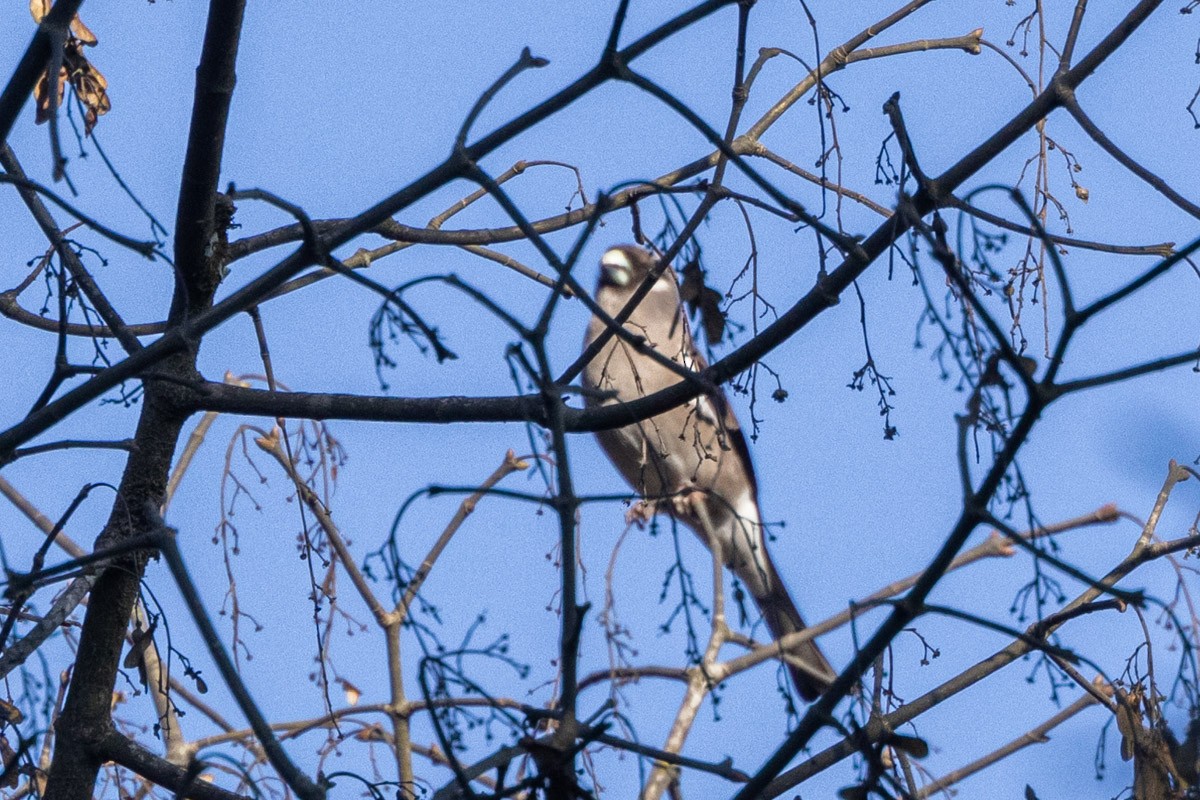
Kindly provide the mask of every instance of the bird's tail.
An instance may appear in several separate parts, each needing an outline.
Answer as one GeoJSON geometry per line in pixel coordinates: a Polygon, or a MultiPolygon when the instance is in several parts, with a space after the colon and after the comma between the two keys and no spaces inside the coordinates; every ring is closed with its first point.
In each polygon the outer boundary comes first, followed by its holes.
{"type": "MultiPolygon", "coordinates": [[[[789,660],[787,664],[795,689],[803,699],[810,702],[816,699],[829,685],[836,674],[814,640],[809,640],[789,650],[788,655],[802,662],[806,668],[802,668],[789,660]]],[[[777,641],[783,636],[805,629],[805,623],[777,575],[775,580],[771,581],[772,589],[762,596],[755,598],[771,636],[777,641]]]]}

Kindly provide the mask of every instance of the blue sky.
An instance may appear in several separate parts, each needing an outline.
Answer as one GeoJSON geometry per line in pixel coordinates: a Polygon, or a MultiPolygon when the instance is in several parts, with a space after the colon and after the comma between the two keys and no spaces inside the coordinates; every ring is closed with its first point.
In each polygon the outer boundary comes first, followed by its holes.
{"type": "MultiPolygon", "coordinates": [[[[519,76],[482,115],[475,129],[487,131],[565,84],[595,63],[611,16],[610,5],[528,3],[369,4],[364,7],[253,3],[247,15],[222,180],[271,190],[320,218],[354,214],[441,161],[473,100],[528,46],[551,65],[519,76]]],[[[767,358],[790,393],[783,405],[760,398],[761,434],[753,445],[766,517],[787,522],[772,552],[806,617],[816,621],[927,562],[958,513],[954,417],[965,400],[913,340],[921,301],[902,265],[890,281],[881,262],[862,279],[873,355],[894,382],[898,439],[884,442],[873,392],[845,388],[864,358],[852,294],[767,358]]],[[[1191,462],[1200,450],[1195,374],[1186,368],[1066,399],[1044,418],[1021,459],[1042,522],[1077,516],[1108,502],[1145,515],[1172,459],[1191,462]]],[[[109,80],[113,109],[96,128],[102,145],[143,203],[170,226],[205,12],[198,3],[84,5],[84,19],[101,40],[90,56],[109,80]]],[[[889,129],[880,105],[897,90],[923,167],[936,174],[996,129],[1030,98],[1023,81],[999,56],[936,51],[855,64],[829,80],[851,110],[836,115],[844,184],[888,205],[895,188],[874,184],[875,157],[889,129]]],[[[554,603],[556,525],[551,514],[495,498],[480,505],[426,585],[453,643],[484,610],[483,641],[507,632],[536,677],[525,684],[483,666],[491,691],[532,703],[546,702],[558,632],[554,603]]],[[[1080,102],[1113,139],[1187,196],[1200,182],[1200,137],[1183,108],[1197,86],[1194,20],[1165,5],[1080,92],[1080,102]]],[[[297,513],[279,473],[255,492],[264,510],[238,505],[241,553],[231,561],[243,602],[265,628],[249,635],[251,687],[279,720],[321,713],[322,697],[310,681],[313,630],[306,622],[307,568],[296,556],[297,513]]],[[[378,547],[404,497],[428,484],[470,485],[484,479],[508,449],[529,450],[520,425],[431,426],[330,423],[349,455],[331,507],[359,554],[378,547]]],[[[654,177],[711,151],[696,131],[632,87],[610,84],[487,158],[493,175],[520,159],[554,159],[577,165],[589,196],[625,181],[654,177]]],[[[379,393],[366,330],[377,300],[355,286],[328,281],[262,309],[277,374],[294,389],[379,393]]],[[[1050,153],[1051,184],[1069,212],[1074,236],[1125,244],[1186,243],[1200,231],[1192,219],[1123,171],[1058,111],[1047,131],[1084,166],[1075,178],[1090,191],[1086,205],[1072,194],[1060,150],[1050,153]]],[[[413,294],[461,358],[444,366],[402,344],[386,377],[395,395],[508,394],[512,388],[502,354],[512,335],[451,292],[429,287],[413,294]]],[[[926,767],[936,776],[989,751],[1055,712],[1044,677],[1028,684],[1028,665],[1019,664],[921,718],[917,730],[934,748],[926,767]]],[[[1196,346],[1197,275],[1184,266],[1081,335],[1063,372],[1073,377],[1196,346]]],[[[1109,775],[1093,790],[1089,773],[1102,712],[1092,708],[1034,748],[961,785],[966,797],[1015,796],[1029,782],[1044,797],[1115,794],[1131,779],[1108,736],[1109,775]]],[[[690,29],[637,64],[719,128],[727,112],[736,14],[729,9],[690,29]]],[[[689,754],[754,770],[785,728],[770,669],[734,681],[722,698],[719,723],[703,712],[689,754]]],[[[646,663],[681,663],[682,638],[657,632],[673,601],[657,601],[673,552],[665,525],[657,538],[635,533],[622,545],[615,569],[620,607],[646,663]]],[[[219,420],[170,511],[211,607],[220,606],[226,583],[221,547],[212,545],[226,445],[241,420],[219,420]]],[[[451,248],[412,248],[376,263],[369,275],[390,286],[424,274],[455,272],[531,321],[545,298],[541,289],[496,265],[451,248]]],[[[894,651],[897,692],[908,700],[1008,642],[959,622],[923,618],[917,628],[942,655],[923,668],[918,637],[901,636],[894,651]]],[[[992,1],[929,5],[872,44],[961,35],[977,27],[1033,73],[1036,55],[1023,59],[1003,42],[1028,9],[992,1]]],[[[54,518],[84,482],[118,478],[119,455],[70,451],[17,462],[3,473],[54,518]]],[[[764,295],[784,309],[815,280],[812,236],[764,215],[754,218],[764,295]]],[[[110,261],[88,263],[127,319],[158,320],[170,299],[170,270],[81,235],[110,261]]],[[[1019,557],[951,575],[932,598],[1011,625],[1007,609],[1033,569],[1019,557]]],[[[3,425],[19,419],[44,382],[55,341],[4,321],[10,390],[3,425]]],[[[88,144],[89,158],[71,158],[79,205],[130,235],[147,236],[147,221],[119,192],[88,144]]],[[[623,527],[620,504],[586,505],[581,521],[585,595],[600,607],[610,555],[623,527]]],[[[1141,633],[1128,613],[1071,626],[1063,637],[1116,675],[1141,633]]],[[[747,257],[747,231],[733,206],[721,206],[700,234],[713,284],[724,289],[747,257]]],[[[763,0],[753,11],[750,48],[780,46],[813,60],[813,41],[799,4],[763,0]]],[[[0,192],[3,287],[14,285],[45,246],[13,192],[0,192]]],[[[241,315],[205,340],[200,366],[209,377],[261,371],[250,321],[241,315]]],[[[1061,536],[1062,555],[1091,574],[1103,573],[1130,549],[1138,530],[1125,523],[1061,536]]],[[[1076,250],[1066,260],[1078,298],[1095,298],[1153,263],[1076,250]]],[[[565,169],[542,166],[507,187],[531,218],[554,214],[571,202],[576,179],[565,169]]],[[[335,643],[332,663],[373,702],[384,697],[381,647],[375,637],[359,635],[335,643]]],[[[821,152],[815,109],[802,102],[763,138],[768,146],[809,170],[821,152]]],[[[645,683],[626,692],[643,741],[659,744],[679,696],[676,687],[645,683]]],[[[891,7],[814,2],[822,51],[847,38],[891,7]]],[[[580,492],[612,494],[625,489],[589,436],[570,441],[580,492]]],[[[75,415],[52,436],[128,436],[136,413],[107,404],[75,415]]],[[[415,561],[452,514],[455,499],[419,501],[401,529],[415,561]]],[[[753,121],[804,72],[782,57],[771,62],[756,85],[744,119],[753,121]]],[[[554,324],[551,355],[560,368],[575,358],[588,316],[580,303],[566,303],[554,324]]],[[[9,139],[28,171],[47,179],[46,133],[28,109],[9,139]]],[[[207,662],[160,566],[147,580],[172,618],[172,633],[196,664],[207,662]]],[[[596,233],[581,260],[579,276],[589,286],[601,251],[631,238],[628,213],[617,213],[596,233]]],[[[33,28],[20,4],[0,24],[0,70],[9,73],[33,28]]],[[[1037,140],[1028,136],[969,183],[1014,183],[1037,140]]],[[[631,796],[637,777],[632,761],[603,756],[601,777],[611,797],[631,796]]],[[[401,215],[406,224],[420,225],[473,188],[457,182],[401,215]]],[[[1172,537],[1184,534],[1196,511],[1195,486],[1183,486],[1162,524],[1172,537]]],[[[244,201],[236,217],[244,236],[291,221],[276,211],[244,201]]],[[[626,42],[675,12],[674,3],[633,3],[626,42]]],[[[267,269],[286,253],[281,248],[235,263],[222,294],[267,269]]],[[[1085,52],[1114,24],[1118,9],[1092,4],[1078,51],[1085,52]]],[[[10,560],[37,540],[7,506],[0,513],[10,560]]],[[[85,505],[71,528],[87,544],[108,513],[106,497],[85,505]]],[[[454,228],[507,225],[497,206],[484,201],[454,219],[454,228]]],[[[604,666],[605,652],[594,609],[585,633],[584,671],[604,666]]],[[[805,785],[804,796],[827,797],[851,779],[845,764],[805,785]]],[[[847,232],[867,233],[881,218],[848,201],[842,219],[847,232]]],[[[1046,4],[1048,36],[1060,42],[1073,3],[1046,4]]],[[[834,664],[845,664],[854,643],[845,628],[822,641],[834,664]]],[[[1171,592],[1166,565],[1138,574],[1130,584],[1171,592]]],[[[683,785],[689,796],[721,796],[725,785],[690,776],[683,785]]],[[[679,544],[703,584],[705,555],[686,531],[679,544]]],[[[812,186],[770,173],[812,209],[821,203],[812,186]]],[[[543,269],[529,244],[496,248],[543,269]]],[[[361,751],[348,746],[337,768],[362,769],[361,751]]],[[[320,743],[312,737],[289,747],[304,762],[320,743]]],[[[343,584],[341,599],[364,622],[368,617],[343,584]]],[[[1041,331],[1039,306],[1027,309],[1030,332],[1041,331]]],[[[517,476],[509,485],[540,492],[540,483],[517,476]]],[[[983,205],[1016,217],[997,195],[983,205]]],[[[564,253],[575,232],[549,239],[564,253]]],[[[450,772],[421,767],[440,786],[450,772]]],[[[236,474],[255,478],[236,451],[236,474]]],[[[1031,354],[1040,358],[1042,338],[1031,334],[1031,354]]],[[[1051,294],[1051,324],[1062,308],[1051,294]]]]}

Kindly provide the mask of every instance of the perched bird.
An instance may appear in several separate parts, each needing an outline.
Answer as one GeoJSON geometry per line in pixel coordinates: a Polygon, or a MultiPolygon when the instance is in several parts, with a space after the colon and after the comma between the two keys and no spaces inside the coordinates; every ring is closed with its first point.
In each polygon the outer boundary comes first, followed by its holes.
{"type": "MultiPolygon", "coordinates": [[[[694,531],[711,550],[707,528],[718,539],[723,559],[755,601],[769,631],[776,640],[805,626],[766,550],[755,477],[746,441],[724,396],[718,390],[640,422],[597,433],[600,445],[628,483],[644,498],[639,510],[647,518],[663,507],[694,531]]],[[[591,405],[617,404],[655,393],[685,378],[615,334],[584,369],[583,380],[591,405]]],[[[623,326],[658,354],[689,370],[698,371],[706,367],[691,335],[674,271],[666,267],[623,326]]],[[[615,317],[658,265],[655,256],[642,248],[627,245],[611,248],[602,256],[596,303],[611,317],[615,317]]],[[[833,677],[832,668],[812,640],[791,651],[808,669],[789,663],[795,689],[807,700],[814,700],[833,677]]],[[[605,322],[594,316],[587,330],[585,348],[605,332],[605,322]]]]}

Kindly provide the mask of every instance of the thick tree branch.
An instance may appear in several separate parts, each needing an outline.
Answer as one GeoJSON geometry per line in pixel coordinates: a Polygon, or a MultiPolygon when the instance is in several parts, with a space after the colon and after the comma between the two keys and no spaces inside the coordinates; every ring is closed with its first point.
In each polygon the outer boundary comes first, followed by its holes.
{"type": "Polygon", "coordinates": [[[215,220],[217,190],[224,150],[226,127],[236,79],[235,70],[246,0],[211,0],[203,45],[197,73],[187,148],[182,173],[175,223],[175,252],[176,284],[170,320],[177,323],[182,315],[191,315],[207,307],[220,279],[221,265],[216,241],[215,220]]]}
{"type": "Polygon", "coordinates": [[[184,768],[155,755],[111,727],[96,744],[95,751],[99,758],[116,763],[155,784],[175,793],[177,797],[195,800],[247,800],[247,797],[218,787],[200,777],[201,763],[195,763],[184,768]]]}

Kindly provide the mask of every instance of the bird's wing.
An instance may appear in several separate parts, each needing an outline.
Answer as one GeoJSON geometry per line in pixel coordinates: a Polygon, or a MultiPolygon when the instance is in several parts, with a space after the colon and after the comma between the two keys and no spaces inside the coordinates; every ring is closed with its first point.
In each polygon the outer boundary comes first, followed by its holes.
{"type": "MultiPolygon", "coordinates": [[[[721,433],[723,441],[731,448],[749,483],[751,496],[757,507],[758,501],[758,485],[748,443],[726,395],[723,390],[719,389],[712,392],[699,395],[694,401],[697,412],[708,418],[721,433]]],[[[684,364],[697,373],[708,368],[707,361],[697,347],[689,331],[685,331],[685,337],[689,345],[688,362],[684,364]]],[[[688,325],[685,317],[682,324],[688,325]]],[[[737,498],[727,498],[732,502],[737,498]]]]}

